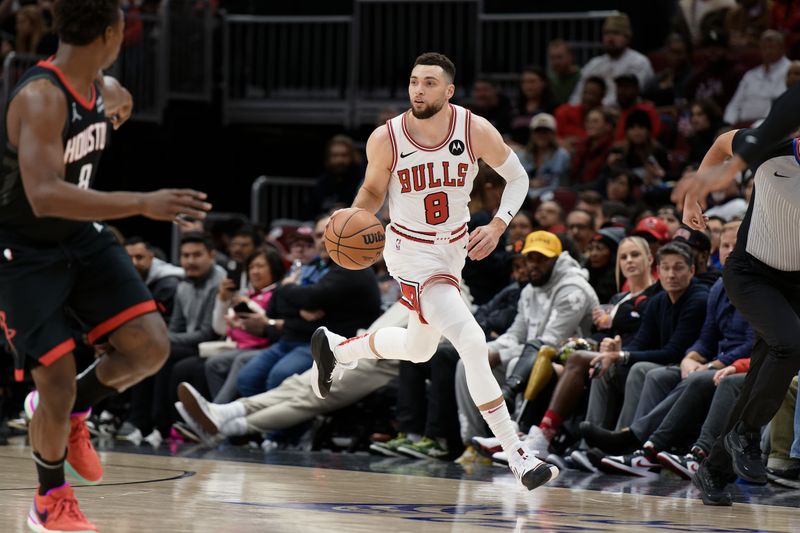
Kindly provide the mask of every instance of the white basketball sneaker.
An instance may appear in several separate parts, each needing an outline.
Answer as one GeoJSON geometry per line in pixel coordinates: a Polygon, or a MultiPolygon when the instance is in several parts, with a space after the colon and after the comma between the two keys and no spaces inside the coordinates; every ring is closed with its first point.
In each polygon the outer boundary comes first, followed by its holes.
{"type": "Polygon", "coordinates": [[[350,363],[342,363],[336,360],[332,346],[347,340],[346,338],[332,333],[324,327],[319,327],[311,337],[310,345],[313,361],[311,371],[311,384],[314,394],[321,399],[325,399],[330,391],[334,373],[336,371],[340,380],[344,369],[355,369],[357,361],[350,363]]]}
{"type": "Polygon", "coordinates": [[[520,483],[525,486],[528,490],[532,490],[553,480],[559,475],[559,470],[556,466],[538,459],[523,446],[521,444],[515,451],[509,454],[508,463],[511,470],[520,483]]]}

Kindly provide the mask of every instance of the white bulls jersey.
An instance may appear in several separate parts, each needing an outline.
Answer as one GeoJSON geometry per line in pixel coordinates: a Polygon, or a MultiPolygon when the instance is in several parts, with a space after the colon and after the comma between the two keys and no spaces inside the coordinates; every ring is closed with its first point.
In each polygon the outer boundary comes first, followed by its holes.
{"type": "Polygon", "coordinates": [[[423,232],[448,232],[462,227],[470,218],[468,206],[474,178],[479,170],[470,143],[470,126],[471,112],[459,106],[449,104],[452,111],[449,130],[444,140],[437,146],[425,146],[413,139],[408,130],[406,122],[407,112],[387,121],[393,153],[392,173],[388,190],[389,212],[392,224],[423,232]]]}

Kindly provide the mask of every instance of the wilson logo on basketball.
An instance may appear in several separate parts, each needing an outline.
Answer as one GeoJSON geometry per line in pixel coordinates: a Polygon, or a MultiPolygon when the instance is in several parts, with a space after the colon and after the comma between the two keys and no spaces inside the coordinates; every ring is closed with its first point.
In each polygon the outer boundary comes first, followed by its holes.
{"type": "Polygon", "coordinates": [[[385,234],[381,232],[379,233],[373,233],[362,235],[364,243],[368,245],[383,242],[385,241],[385,234]]]}

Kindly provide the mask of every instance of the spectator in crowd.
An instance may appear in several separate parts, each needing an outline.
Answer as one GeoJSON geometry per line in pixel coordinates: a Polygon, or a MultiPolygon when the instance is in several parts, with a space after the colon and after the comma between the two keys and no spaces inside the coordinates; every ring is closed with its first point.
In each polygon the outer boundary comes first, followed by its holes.
{"type": "Polygon", "coordinates": [[[686,243],[693,251],[695,270],[694,279],[700,283],[710,288],[718,281],[722,274],[721,270],[711,268],[709,264],[711,245],[710,237],[703,231],[693,230],[685,226],[680,226],[674,235],[673,241],[686,243]]]}
{"type": "Polygon", "coordinates": [[[557,125],[557,136],[561,144],[571,152],[576,143],[587,136],[585,125],[586,115],[590,111],[601,107],[606,91],[606,82],[601,76],[589,76],[583,85],[580,104],[564,103],[555,110],[554,115],[557,125]]]}
{"type": "MultiPolygon", "coordinates": [[[[538,350],[542,345],[556,346],[566,337],[587,335],[591,328],[591,310],[598,305],[598,301],[579,264],[562,250],[561,242],[553,233],[537,231],[528,236],[522,251],[528,265],[529,283],[521,292],[514,322],[505,333],[489,343],[489,362],[501,384],[505,382],[506,370],[514,359],[520,358],[526,344],[535,348],[528,351],[527,360],[517,362],[514,373],[527,378],[538,350]]],[[[465,443],[470,443],[473,436],[486,436],[485,427],[479,412],[470,400],[463,365],[459,362],[456,374],[456,395],[458,403],[462,437],[465,443]]],[[[513,397],[517,391],[515,387],[524,386],[524,381],[520,381],[510,391],[513,397]]]]}
{"type": "Polygon", "coordinates": [[[495,82],[487,78],[479,78],[474,81],[472,92],[472,100],[468,108],[476,114],[486,119],[504,136],[510,134],[511,130],[511,123],[513,111],[512,106],[509,100],[503,93],[495,82]]]}
{"type": "Polygon", "coordinates": [[[771,3],[770,22],[769,27],[775,29],[785,37],[785,46],[790,52],[791,57],[797,57],[797,44],[800,37],[800,10],[798,10],[794,0],[773,0],[771,3]]]}
{"type": "MultiPolygon", "coordinates": [[[[631,456],[607,458],[604,463],[622,472],[634,475],[661,468],[656,455],[661,451],[668,451],[689,439],[695,438],[710,405],[715,389],[714,377],[717,371],[733,364],[736,360],[749,357],[754,341],[754,334],[748,323],[733,306],[726,295],[721,278],[712,287],[709,294],[705,319],[699,337],[688,349],[679,366],[657,368],[647,373],[641,397],[631,426],[616,432],[597,429],[591,433],[593,445],[608,453],[623,454],[634,452],[631,456]]],[[[739,223],[732,223],[726,232],[722,258],[723,264],[734,247],[739,223]]]]}
{"type": "Polygon", "coordinates": [[[617,90],[617,100],[616,104],[619,109],[619,115],[617,119],[617,127],[615,133],[615,140],[620,141],[625,138],[628,127],[628,119],[632,113],[641,114],[642,111],[647,114],[649,118],[649,130],[652,137],[657,139],[661,130],[661,121],[658,112],[655,107],[651,102],[643,101],[640,97],[640,89],[639,80],[634,74],[624,74],[615,78],[617,90]]]}
{"type": "MultiPolygon", "coordinates": [[[[266,314],[247,318],[256,318],[266,334],[268,328],[276,325],[270,321],[283,319],[280,340],[254,357],[240,370],[237,380],[238,391],[241,396],[252,396],[276,387],[291,375],[301,373],[311,367],[312,361],[309,342],[312,334],[318,327],[325,326],[349,336],[355,336],[358,328],[370,323],[380,315],[381,299],[376,277],[372,269],[358,270],[347,270],[333,262],[328,255],[324,243],[324,233],[329,217],[323,214],[315,223],[314,238],[319,257],[315,262],[303,269],[299,275],[284,278],[273,292],[266,314]]],[[[259,328],[257,323],[251,327],[254,333],[259,328]]]]}
{"type": "Polygon", "coordinates": [[[668,229],[670,239],[674,238],[676,233],[681,226],[681,217],[677,207],[672,204],[661,206],[656,213],[656,216],[665,223],[668,229]]]}
{"type": "Polygon", "coordinates": [[[543,69],[537,66],[527,66],[522,71],[520,77],[516,111],[511,123],[511,139],[515,144],[524,145],[529,141],[532,119],[540,113],[551,113],[554,108],[552,92],[549,79],[543,69]]]}
{"type": "Polygon", "coordinates": [[[245,225],[234,231],[230,237],[227,248],[228,261],[225,266],[230,274],[238,275],[238,279],[232,283],[236,291],[246,291],[248,282],[247,270],[245,264],[261,243],[261,238],[253,226],[245,225]]]}
{"type": "MultiPolygon", "coordinates": [[[[301,374],[291,376],[276,388],[255,396],[242,398],[227,404],[216,404],[208,402],[190,383],[179,384],[179,395],[182,401],[177,408],[181,416],[201,438],[204,444],[214,446],[224,438],[252,434],[259,434],[290,428],[324,414],[338,410],[358,402],[373,392],[385,386],[398,376],[398,364],[396,360],[362,360],[358,366],[332,382],[330,392],[325,400],[318,399],[311,390],[312,371],[307,370],[301,374]]],[[[408,318],[407,308],[398,302],[368,327],[367,332],[373,332],[381,327],[392,326],[404,327],[408,318]]]]}
{"type": "Polygon", "coordinates": [[[566,229],[564,222],[564,214],[561,205],[557,202],[550,200],[541,203],[537,208],[534,215],[536,225],[536,229],[544,230],[553,233],[563,233],[566,229]]]}
{"type": "Polygon", "coordinates": [[[563,104],[568,103],[569,99],[581,77],[581,70],[575,65],[572,51],[570,45],[565,41],[561,39],[555,39],[550,42],[548,46],[548,77],[553,95],[553,104],[559,106],[563,104]]]}
{"type": "Polygon", "coordinates": [[[271,343],[279,338],[283,320],[275,320],[271,330],[266,330],[267,336],[253,334],[245,330],[241,316],[241,309],[247,308],[244,314],[256,313],[264,315],[277,284],[284,278],[285,269],[280,256],[274,248],[264,246],[257,249],[245,262],[245,268],[251,289],[245,297],[235,294],[233,281],[227,278],[221,281],[213,312],[213,327],[217,334],[224,335],[236,344],[236,349],[210,357],[205,361],[204,370],[210,396],[218,403],[228,403],[238,397],[237,378],[242,367],[271,343]]]}
{"type": "Polygon", "coordinates": [[[576,144],[571,163],[570,175],[572,185],[589,186],[599,178],[601,171],[605,164],[613,142],[614,118],[609,111],[599,108],[591,110],[586,114],[585,123],[585,129],[587,136],[576,144]]]}
{"type": "MultiPolygon", "coordinates": [[[[613,306],[609,312],[599,307],[592,308],[592,320],[598,332],[593,338],[599,340],[606,336],[620,336],[626,345],[638,331],[640,323],[649,302],[661,289],[660,284],[654,282],[650,273],[653,260],[646,242],[639,237],[627,237],[620,242],[616,259],[616,270],[631,288],[614,296],[609,303],[613,306]]],[[[588,386],[590,363],[596,356],[597,352],[577,350],[567,356],[563,371],[559,378],[548,407],[539,424],[531,426],[528,436],[530,447],[544,453],[550,449],[550,444],[566,419],[577,410],[588,386]]]]}
{"type": "Polygon", "coordinates": [[[706,222],[706,226],[710,234],[711,248],[709,263],[710,267],[721,270],[722,266],[720,259],[720,238],[726,221],[720,217],[716,216],[711,216],[706,222]]]}
{"type": "Polygon", "coordinates": [[[722,32],[715,30],[706,34],[703,39],[703,46],[707,59],[706,64],[695,68],[687,85],[686,97],[691,100],[706,99],[714,101],[720,109],[725,109],[737,88],[742,72],[740,67],[729,57],[728,46],[728,35],[722,32]]]}
{"type": "Polygon", "coordinates": [[[635,203],[635,194],[636,188],[639,178],[631,171],[623,166],[612,166],[606,176],[605,183],[603,190],[606,200],[631,205],[635,203]]]}
{"type": "Polygon", "coordinates": [[[766,469],[768,479],[779,485],[795,489],[800,488],[800,412],[797,408],[798,388],[798,376],[795,376],[792,381],[781,405],[769,425],[770,451],[766,469]]]}
{"type": "Polygon", "coordinates": [[[687,165],[697,168],[725,124],[722,117],[722,112],[714,101],[706,98],[699,98],[694,101],[690,107],[690,119],[686,121],[681,133],[687,140],[689,151],[686,161],[687,165]]]}
{"type": "Polygon", "coordinates": [[[570,155],[566,150],[558,145],[556,138],[556,122],[553,116],[547,113],[539,113],[530,120],[529,127],[529,141],[523,150],[517,152],[521,163],[527,172],[530,180],[529,198],[534,199],[538,198],[545,192],[554,190],[560,185],[562,178],[566,176],[570,169],[570,155]]]}
{"type": "Polygon", "coordinates": [[[624,139],[611,149],[607,162],[608,166],[622,165],[629,169],[638,176],[645,191],[650,191],[661,187],[667,175],[667,170],[670,166],[667,152],[653,136],[651,118],[648,113],[642,110],[636,110],[626,117],[624,139]]]}
{"type": "MultiPolygon", "coordinates": [[[[472,297],[476,305],[481,305],[487,302],[508,284],[511,274],[509,257],[506,251],[506,242],[501,238],[495,248],[488,257],[478,261],[467,258],[462,273],[462,279],[469,288],[472,297]]],[[[506,182],[503,178],[487,165],[481,163],[479,172],[474,181],[472,195],[473,200],[470,202],[471,216],[467,226],[470,232],[477,228],[489,223],[497,212],[506,182]]]]}
{"type": "Polygon", "coordinates": [[[213,245],[209,235],[201,233],[188,233],[181,236],[180,249],[181,265],[185,272],[185,279],[179,283],[175,294],[174,307],[169,323],[170,355],[163,367],[153,376],[131,388],[131,407],[128,419],[117,436],[138,444],[144,439],[156,448],[168,436],[173,420],[171,394],[169,384],[173,367],[182,360],[199,356],[198,347],[200,343],[212,340],[216,337],[212,324],[212,313],[218,288],[226,272],[215,264],[213,245]]]}
{"type": "MultiPolygon", "coordinates": [[[[724,430],[744,383],[750,364],[750,358],[739,358],[730,365],[716,371],[713,377],[713,382],[716,388],[708,411],[697,438],[694,443],[684,447],[690,451],[684,455],[662,451],[657,454],[658,461],[665,467],[687,480],[696,472],[701,462],[706,458],[714,443],[724,430]]],[[[659,440],[658,431],[651,436],[659,440]]],[[[679,448],[684,448],[683,442],[679,448]]],[[[693,423],[689,418],[688,423],[693,423]]]]}
{"type": "Polygon", "coordinates": [[[723,21],[728,11],[736,6],[736,0],[679,0],[678,4],[680,8],[679,14],[679,20],[677,26],[683,29],[695,43],[699,41],[705,30],[720,24],[715,24],[715,20],[723,21]]]}
{"type": "Polygon", "coordinates": [[[759,38],[769,27],[769,5],[767,0],[738,0],[738,5],[729,10],[725,18],[724,27],[725,32],[730,36],[730,44],[735,49],[757,48],[759,44],[759,38]]]}
{"type": "Polygon", "coordinates": [[[350,206],[363,179],[364,169],[362,163],[362,157],[355,145],[353,139],[345,135],[336,135],[328,141],[325,151],[324,173],[318,177],[315,185],[308,198],[306,208],[306,219],[313,219],[319,213],[336,207],[350,206]]]}
{"type": "Polygon", "coordinates": [[[46,31],[45,21],[41,9],[35,5],[27,5],[20,8],[16,14],[16,33],[15,52],[19,54],[37,54],[39,45],[46,31]]]}
{"type": "Polygon", "coordinates": [[[594,229],[597,230],[601,228],[605,223],[605,215],[603,211],[603,199],[601,194],[595,190],[585,190],[579,193],[577,203],[575,204],[575,208],[584,210],[591,213],[594,218],[594,229]]]}
{"type": "Polygon", "coordinates": [[[610,428],[616,424],[617,430],[631,426],[647,372],[661,366],[679,363],[687,349],[698,337],[705,315],[708,289],[693,279],[694,263],[691,250],[682,243],[670,243],[659,249],[656,259],[663,291],[654,297],[648,306],[637,334],[627,345],[623,345],[621,337],[605,338],[601,344],[599,354],[590,362],[591,366],[600,365],[596,378],[592,382],[586,421],[580,425],[584,437],[593,435],[594,428],[610,428]]]}
{"type": "Polygon", "coordinates": [[[733,97],[724,110],[724,118],[726,122],[735,126],[749,124],[756,120],[766,117],[774,100],[786,90],[786,76],[790,62],[784,54],[783,36],[775,30],[767,30],[761,35],[760,44],[760,49],[762,64],[746,72],[739,84],[733,97]]]}
{"type": "Polygon", "coordinates": [[[593,214],[582,209],[575,209],[567,215],[566,222],[567,233],[583,257],[587,255],[589,245],[595,233],[595,219],[593,214]]]}
{"type": "Polygon", "coordinates": [[[792,87],[800,81],[800,61],[794,60],[790,62],[789,68],[786,75],[786,86],[787,90],[792,87]]]}
{"type": "Polygon", "coordinates": [[[684,36],[674,32],[668,36],[666,43],[666,68],[656,74],[654,78],[642,91],[643,96],[651,101],[662,112],[674,112],[676,103],[685,99],[686,87],[691,74],[691,46],[684,36]]]}
{"type": "MultiPolygon", "coordinates": [[[[532,214],[528,211],[520,210],[512,219],[507,228],[505,236],[507,244],[505,249],[509,253],[514,253],[518,254],[520,250],[515,250],[516,243],[523,241],[527,235],[534,231],[535,227],[538,223],[532,214]]],[[[561,208],[559,204],[559,209],[561,208]]]]}
{"type": "Polygon", "coordinates": [[[313,227],[305,226],[300,226],[295,233],[290,236],[286,239],[286,244],[287,254],[285,259],[289,263],[299,260],[303,264],[310,263],[316,257],[317,253],[314,243],[313,232],[313,227]]]}
{"type": "Polygon", "coordinates": [[[665,222],[656,216],[651,216],[641,219],[634,229],[633,234],[634,235],[643,237],[648,243],[651,249],[651,253],[655,258],[659,248],[671,240],[671,236],[669,232],[669,228],[665,222]]]}
{"type": "Polygon", "coordinates": [[[603,228],[598,231],[590,242],[588,249],[588,260],[586,266],[589,272],[589,283],[594,290],[600,303],[605,305],[617,292],[617,267],[615,259],[617,254],[617,248],[620,241],[624,236],[624,228],[603,228]]]}
{"type": "Polygon", "coordinates": [[[583,68],[581,72],[581,78],[571,96],[571,101],[574,105],[580,102],[584,83],[589,76],[600,76],[606,81],[607,91],[603,103],[608,106],[615,105],[617,100],[614,79],[623,74],[633,74],[638,77],[640,86],[645,86],[653,76],[653,71],[649,59],[645,56],[629,47],[632,35],[631,25],[628,16],[623,14],[609,16],[604,22],[602,29],[602,42],[605,53],[590,60],[583,68]]]}
{"type": "Polygon", "coordinates": [[[144,281],[157,304],[159,311],[167,322],[172,315],[174,298],[179,283],[183,278],[185,274],[183,269],[155,257],[151,245],[140,237],[131,237],[124,241],[124,246],[136,269],[144,281]]]}

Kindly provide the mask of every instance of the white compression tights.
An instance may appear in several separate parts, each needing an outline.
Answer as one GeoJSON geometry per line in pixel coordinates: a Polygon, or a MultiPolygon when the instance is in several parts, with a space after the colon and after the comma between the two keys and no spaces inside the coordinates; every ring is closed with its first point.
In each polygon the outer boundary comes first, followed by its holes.
{"type": "Polygon", "coordinates": [[[415,312],[411,313],[408,329],[395,327],[382,328],[373,334],[355,338],[336,346],[334,350],[337,360],[346,363],[363,358],[397,359],[418,362],[428,361],[434,354],[441,334],[450,341],[459,353],[465,367],[467,382],[473,401],[479,406],[501,397],[501,391],[492,374],[488,361],[488,350],[484,334],[467,307],[456,288],[449,284],[438,283],[426,287],[421,297],[423,315],[429,324],[421,324],[415,312]]]}

